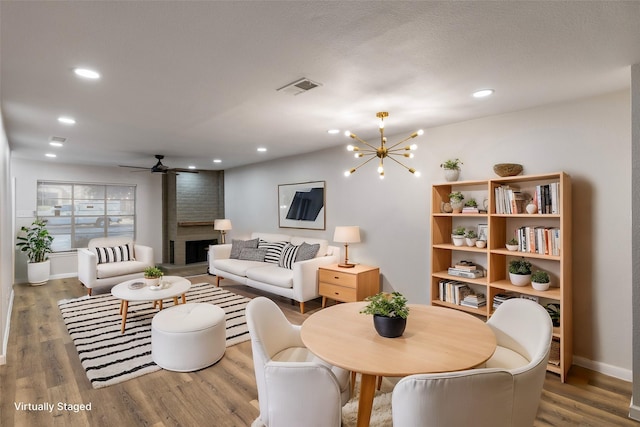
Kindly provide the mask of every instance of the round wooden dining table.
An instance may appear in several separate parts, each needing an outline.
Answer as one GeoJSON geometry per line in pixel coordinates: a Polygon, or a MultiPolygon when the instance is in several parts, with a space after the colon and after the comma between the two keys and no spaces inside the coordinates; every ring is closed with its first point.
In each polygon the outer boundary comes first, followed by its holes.
{"type": "Polygon", "coordinates": [[[457,371],[476,367],[487,361],[496,350],[496,338],[492,331],[482,320],[461,311],[426,305],[411,305],[406,328],[402,336],[397,338],[383,338],[375,331],[372,316],[359,313],[367,302],[338,304],[314,313],[303,322],[301,330],[302,341],[309,350],[330,364],[361,374],[357,427],[369,426],[377,376],[400,377],[421,373],[433,373],[457,371]]]}

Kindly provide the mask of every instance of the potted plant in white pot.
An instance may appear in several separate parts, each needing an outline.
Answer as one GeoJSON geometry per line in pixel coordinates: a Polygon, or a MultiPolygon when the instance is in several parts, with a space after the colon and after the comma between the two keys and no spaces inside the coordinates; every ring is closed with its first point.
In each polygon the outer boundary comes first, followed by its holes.
{"type": "Polygon", "coordinates": [[[452,232],[452,239],[454,246],[461,246],[464,244],[465,240],[465,228],[461,226],[457,226],[452,232]]]}
{"type": "Polygon", "coordinates": [[[395,338],[401,336],[405,330],[408,314],[409,316],[409,307],[407,307],[407,300],[401,293],[397,292],[388,293],[382,292],[364,299],[369,303],[360,312],[360,313],[373,315],[374,326],[379,335],[389,338],[395,338]]]}
{"type": "Polygon", "coordinates": [[[50,274],[50,261],[47,255],[52,252],[51,246],[54,238],[46,228],[46,222],[41,220],[35,220],[30,227],[23,226],[20,231],[25,234],[18,236],[16,245],[19,250],[27,255],[28,259],[27,271],[28,281],[31,285],[43,285],[48,281],[50,274]]]}
{"type": "Polygon", "coordinates": [[[476,243],[477,239],[477,235],[476,231],[472,230],[468,230],[465,235],[466,241],[467,246],[473,247],[476,243]]]}
{"type": "Polygon", "coordinates": [[[511,283],[516,286],[525,286],[529,284],[531,280],[531,263],[524,258],[518,258],[510,261],[508,266],[509,276],[511,283]]]}
{"type": "Polygon", "coordinates": [[[163,275],[162,269],[156,267],[147,267],[144,271],[144,278],[146,286],[158,286],[160,279],[163,275]]]}
{"type": "Polygon", "coordinates": [[[463,202],[464,198],[463,194],[460,192],[453,192],[449,194],[449,200],[453,213],[461,213],[463,208],[464,204],[463,202]]]}
{"type": "Polygon", "coordinates": [[[517,251],[519,247],[518,242],[518,240],[514,238],[511,238],[506,244],[506,248],[510,251],[517,251]]]}
{"type": "Polygon", "coordinates": [[[532,287],[536,290],[541,291],[545,291],[549,289],[550,283],[550,279],[549,275],[546,271],[538,270],[533,272],[531,277],[531,281],[532,287]]]}
{"type": "Polygon", "coordinates": [[[453,181],[457,181],[459,177],[460,165],[464,164],[457,158],[453,160],[448,160],[440,165],[444,170],[445,179],[450,182],[453,181]]]}

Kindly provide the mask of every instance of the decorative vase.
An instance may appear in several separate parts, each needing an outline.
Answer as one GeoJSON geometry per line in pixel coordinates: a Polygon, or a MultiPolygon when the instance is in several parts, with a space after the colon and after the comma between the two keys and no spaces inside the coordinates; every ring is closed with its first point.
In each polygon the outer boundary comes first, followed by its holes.
{"type": "Polygon", "coordinates": [[[464,203],[461,199],[460,201],[450,200],[450,204],[453,211],[453,213],[461,213],[464,205],[464,203]]]}
{"type": "Polygon", "coordinates": [[[486,246],[486,241],[484,240],[477,240],[476,243],[475,242],[477,248],[485,248],[486,246]]]}
{"type": "Polygon", "coordinates": [[[389,317],[378,315],[374,315],[373,318],[375,328],[378,334],[383,337],[389,338],[393,338],[400,337],[403,333],[406,327],[407,320],[400,317],[389,317]]]}
{"type": "Polygon", "coordinates": [[[510,251],[517,251],[518,249],[518,245],[516,245],[506,244],[506,248],[510,251]]]}
{"type": "Polygon", "coordinates": [[[520,274],[509,273],[509,277],[511,282],[514,286],[525,286],[529,284],[531,278],[531,274],[526,275],[520,274]]]}
{"type": "Polygon", "coordinates": [[[444,169],[444,172],[445,180],[449,182],[456,181],[458,180],[459,176],[459,169],[444,169]]]}
{"type": "Polygon", "coordinates": [[[536,282],[532,281],[531,284],[534,289],[540,291],[545,291],[549,289],[550,284],[549,282],[545,283],[536,282]]]}
{"type": "Polygon", "coordinates": [[[531,203],[527,204],[527,205],[525,209],[529,214],[533,214],[537,212],[537,207],[534,203],[531,203]]]}
{"type": "Polygon", "coordinates": [[[478,238],[468,238],[467,236],[466,241],[467,246],[471,247],[475,246],[477,239],[478,238]]]}
{"type": "Polygon", "coordinates": [[[454,246],[463,246],[463,245],[465,241],[465,237],[460,235],[452,235],[452,239],[454,246]]]}
{"type": "Polygon", "coordinates": [[[160,279],[159,277],[154,278],[150,278],[144,277],[144,281],[147,287],[154,286],[158,286],[160,279]]]}
{"type": "Polygon", "coordinates": [[[29,284],[33,286],[37,286],[46,284],[49,278],[50,274],[50,259],[42,262],[29,262],[27,265],[27,276],[29,284]]]}

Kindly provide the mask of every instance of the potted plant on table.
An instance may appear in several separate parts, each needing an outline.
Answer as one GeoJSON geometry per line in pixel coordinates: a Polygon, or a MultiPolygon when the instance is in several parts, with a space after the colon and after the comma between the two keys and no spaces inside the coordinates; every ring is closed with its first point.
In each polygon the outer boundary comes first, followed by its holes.
{"type": "Polygon", "coordinates": [[[517,251],[519,246],[518,244],[518,240],[514,238],[511,238],[506,244],[506,248],[510,251],[517,251]]]}
{"type": "Polygon", "coordinates": [[[530,283],[531,279],[531,263],[523,257],[522,258],[514,259],[509,262],[508,270],[511,283],[516,286],[525,286],[530,283]]]}
{"type": "Polygon", "coordinates": [[[145,268],[144,273],[144,279],[147,286],[158,286],[160,279],[163,275],[163,271],[159,268],[154,266],[155,267],[149,267],[145,268]]]}
{"type": "Polygon", "coordinates": [[[452,232],[452,240],[454,245],[457,246],[462,246],[465,240],[465,228],[461,226],[457,226],[452,232]]]}
{"type": "Polygon", "coordinates": [[[549,289],[550,283],[550,279],[549,275],[546,271],[538,270],[533,272],[531,277],[531,281],[532,287],[536,290],[541,291],[545,291],[549,289]]]}
{"type": "Polygon", "coordinates": [[[444,173],[446,181],[457,181],[459,175],[460,169],[460,165],[463,164],[458,158],[451,160],[447,160],[439,166],[444,169],[444,173]]]}
{"type": "Polygon", "coordinates": [[[462,193],[458,191],[459,192],[453,192],[448,195],[450,204],[453,211],[453,213],[461,213],[464,205],[463,203],[464,197],[462,193]]]}
{"type": "Polygon", "coordinates": [[[24,234],[17,237],[18,242],[15,244],[21,252],[25,252],[28,258],[27,272],[28,282],[32,285],[43,285],[48,281],[50,273],[50,261],[47,255],[52,252],[51,246],[54,238],[46,228],[46,222],[41,220],[35,220],[30,227],[22,226],[21,230],[24,234]]]}
{"type": "Polygon", "coordinates": [[[374,326],[379,335],[389,338],[393,338],[401,336],[405,330],[407,318],[409,314],[409,307],[407,307],[407,300],[401,293],[397,292],[388,293],[383,292],[369,297],[364,300],[369,302],[360,312],[360,313],[373,315],[374,326]]]}

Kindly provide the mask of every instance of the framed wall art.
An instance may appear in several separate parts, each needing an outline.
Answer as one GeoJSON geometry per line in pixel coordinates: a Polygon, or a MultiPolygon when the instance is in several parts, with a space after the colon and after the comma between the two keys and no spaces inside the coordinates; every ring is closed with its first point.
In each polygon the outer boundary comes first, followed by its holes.
{"type": "Polygon", "coordinates": [[[279,228],[295,228],[325,230],[325,181],[313,181],[304,183],[284,184],[278,185],[278,204],[279,228]]]}

